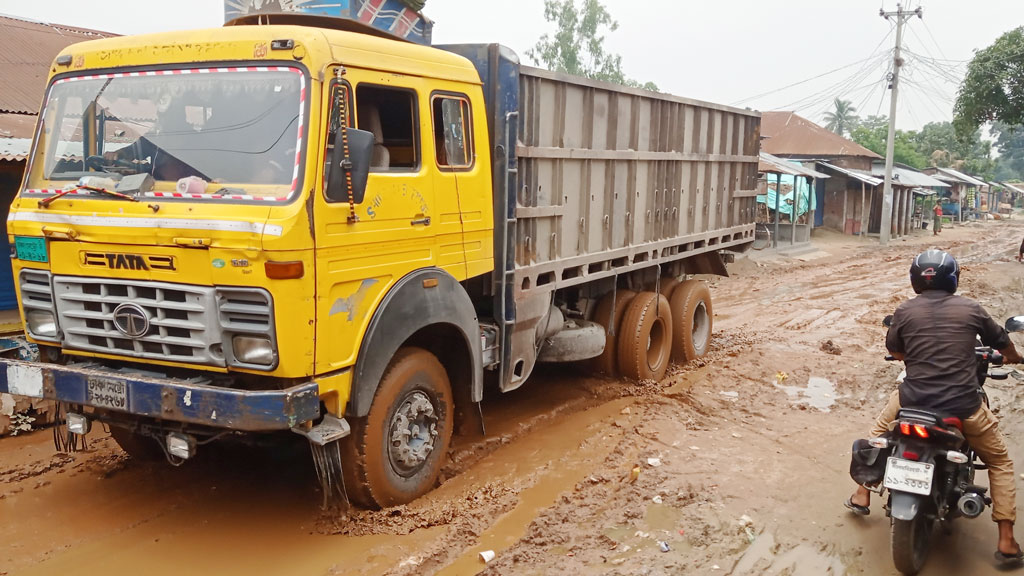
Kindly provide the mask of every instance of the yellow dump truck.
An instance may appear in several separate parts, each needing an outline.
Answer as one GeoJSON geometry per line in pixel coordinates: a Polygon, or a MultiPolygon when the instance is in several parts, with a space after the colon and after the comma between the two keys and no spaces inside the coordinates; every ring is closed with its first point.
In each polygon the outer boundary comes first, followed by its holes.
{"type": "Polygon", "coordinates": [[[725,274],[726,253],[745,250],[753,241],[759,128],[758,113],[522,67],[512,51],[497,45],[428,47],[366,22],[296,14],[240,16],[223,28],[103,39],[71,46],[56,56],[23,184],[7,219],[15,278],[27,337],[41,349],[39,362],[2,360],[0,391],[60,401],[68,434],[85,434],[93,422],[107,423],[116,441],[133,456],[187,460],[205,443],[229,435],[295,431],[309,439],[325,490],[334,490],[342,474],[349,498],[371,508],[407,502],[433,488],[455,428],[478,429],[485,380],[506,393],[524,384],[538,362],[566,362],[637,379],[662,378],[670,358],[686,361],[707,351],[713,316],[709,290],[694,274],[725,274]]]}

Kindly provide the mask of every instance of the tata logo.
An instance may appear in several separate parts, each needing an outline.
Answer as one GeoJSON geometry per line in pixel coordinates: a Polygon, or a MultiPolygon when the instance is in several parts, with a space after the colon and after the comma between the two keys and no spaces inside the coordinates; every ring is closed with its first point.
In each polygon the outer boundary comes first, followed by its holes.
{"type": "Polygon", "coordinates": [[[124,303],[115,308],[113,315],[113,324],[116,329],[127,336],[134,338],[145,336],[150,331],[150,318],[147,312],[141,307],[135,304],[129,303],[124,303]]]}
{"type": "Polygon", "coordinates": [[[174,256],[144,255],[125,253],[82,252],[82,262],[84,266],[101,267],[112,269],[119,269],[143,271],[155,270],[170,271],[176,271],[174,256]]]}

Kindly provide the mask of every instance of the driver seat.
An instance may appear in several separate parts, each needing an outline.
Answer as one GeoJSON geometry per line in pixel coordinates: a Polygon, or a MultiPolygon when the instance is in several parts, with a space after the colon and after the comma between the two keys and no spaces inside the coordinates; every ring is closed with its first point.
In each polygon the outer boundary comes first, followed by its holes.
{"type": "Polygon", "coordinates": [[[371,169],[388,169],[390,166],[390,153],[387,147],[383,143],[384,140],[380,112],[375,102],[365,101],[359,103],[358,110],[359,128],[374,134],[374,141],[373,152],[370,165],[371,169]]]}

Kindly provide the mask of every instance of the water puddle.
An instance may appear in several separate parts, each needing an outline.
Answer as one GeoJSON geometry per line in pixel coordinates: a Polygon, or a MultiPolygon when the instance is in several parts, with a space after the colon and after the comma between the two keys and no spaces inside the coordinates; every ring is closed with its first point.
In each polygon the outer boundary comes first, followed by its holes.
{"type": "Polygon", "coordinates": [[[836,400],[836,391],[835,384],[824,378],[812,376],[808,378],[807,387],[790,386],[774,383],[775,387],[785,392],[792,399],[794,404],[804,404],[823,412],[829,412],[836,400]]]}
{"type": "Polygon", "coordinates": [[[772,533],[764,533],[757,537],[738,562],[732,573],[737,575],[758,574],[769,576],[781,575],[794,576],[842,576],[846,574],[844,565],[838,558],[823,549],[804,543],[785,551],[779,548],[772,533]]]}
{"type": "Polygon", "coordinates": [[[584,440],[602,434],[620,435],[621,431],[610,432],[606,423],[633,400],[621,399],[580,413],[568,415],[559,423],[517,440],[515,444],[488,457],[475,467],[449,484],[465,482],[490,469],[488,476],[495,477],[495,469],[514,469],[513,475],[521,475],[526,469],[539,476],[537,482],[520,493],[516,507],[498,519],[478,537],[476,545],[466,548],[462,555],[437,573],[441,576],[469,576],[484,570],[486,566],[479,558],[480,551],[492,550],[499,554],[523,538],[530,524],[540,512],[554,504],[559,495],[568,490],[593,470],[616,445],[612,440],[582,444],[584,440]]]}

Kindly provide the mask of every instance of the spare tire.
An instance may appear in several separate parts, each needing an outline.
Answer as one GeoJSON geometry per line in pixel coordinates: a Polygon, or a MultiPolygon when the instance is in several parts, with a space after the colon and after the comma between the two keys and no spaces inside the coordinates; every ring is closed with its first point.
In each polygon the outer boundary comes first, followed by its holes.
{"type": "Polygon", "coordinates": [[[619,368],[623,376],[637,380],[659,380],[663,378],[669,364],[672,345],[672,315],[668,299],[653,292],[642,292],[634,297],[624,314],[618,336],[618,356],[619,368]]]}
{"type": "Polygon", "coordinates": [[[622,320],[624,312],[636,293],[630,290],[619,290],[615,292],[609,292],[599,302],[591,319],[605,328],[606,344],[602,354],[587,361],[587,368],[594,373],[603,374],[614,376],[618,375],[617,364],[617,355],[616,336],[609,332],[609,319],[614,319],[615,335],[622,333],[622,320]],[[614,314],[611,310],[614,303],[614,314]]]}
{"type": "Polygon", "coordinates": [[[672,312],[673,335],[672,358],[675,362],[684,363],[702,357],[707,353],[712,336],[713,322],[713,310],[710,292],[706,284],[698,280],[690,279],[680,284],[673,292],[670,301],[672,312]]]}

